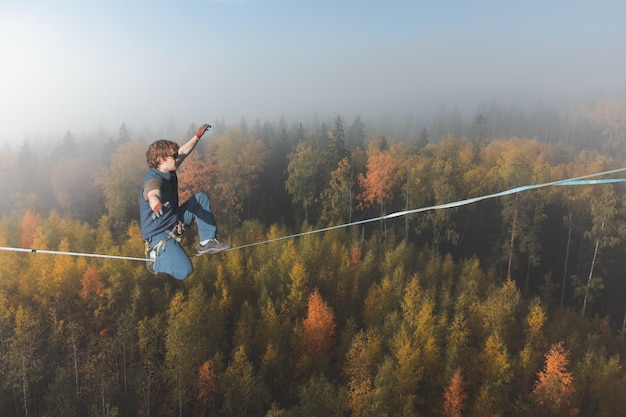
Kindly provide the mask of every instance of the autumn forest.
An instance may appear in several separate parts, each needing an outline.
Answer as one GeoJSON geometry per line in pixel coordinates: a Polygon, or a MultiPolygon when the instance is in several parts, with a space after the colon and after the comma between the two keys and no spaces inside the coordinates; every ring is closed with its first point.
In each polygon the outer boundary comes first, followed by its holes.
{"type": "Polygon", "coordinates": [[[196,132],[196,123],[179,132],[172,120],[164,129],[138,129],[122,123],[117,132],[71,133],[53,141],[24,140],[20,145],[1,148],[0,261],[0,415],[9,416],[182,416],[438,416],[619,416],[626,407],[626,339],[626,182],[540,187],[467,204],[386,218],[389,214],[484,196],[526,185],[540,184],[626,167],[626,106],[622,100],[605,99],[562,113],[547,107],[525,112],[495,105],[485,106],[467,121],[457,110],[443,110],[432,121],[343,119],[340,115],[304,123],[284,120],[249,123],[245,118],[231,127],[219,119],[179,170],[181,202],[199,190],[209,193],[221,236],[234,250],[194,258],[197,236],[194,226],[183,237],[183,244],[193,259],[194,273],[184,281],[149,273],[141,260],[17,252],[5,249],[18,248],[142,258],[145,252],[138,224],[138,192],[146,169],[145,152],[152,140],[167,138],[182,143],[196,132]]]}

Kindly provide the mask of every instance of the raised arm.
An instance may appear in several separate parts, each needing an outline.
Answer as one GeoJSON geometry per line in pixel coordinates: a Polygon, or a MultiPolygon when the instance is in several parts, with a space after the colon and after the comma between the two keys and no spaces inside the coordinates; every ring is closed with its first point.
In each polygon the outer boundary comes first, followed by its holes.
{"type": "Polygon", "coordinates": [[[184,144],[179,147],[178,154],[178,167],[184,160],[193,150],[196,146],[202,136],[211,126],[210,124],[202,124],[199,128],[196,134],[184,144]]]}

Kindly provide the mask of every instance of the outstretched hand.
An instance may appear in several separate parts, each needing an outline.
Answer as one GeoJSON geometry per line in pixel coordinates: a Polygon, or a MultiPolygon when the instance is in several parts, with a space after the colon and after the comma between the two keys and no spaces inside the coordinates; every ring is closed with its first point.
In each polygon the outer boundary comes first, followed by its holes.
{"type": "Polygon", "coordinates": [[[199,140],[202,136],[211,126],[210,124],[204,124],[200,126],[196,134],[196,136],[197,136],[199,140]]]}
{"type": "Polygon", "coordinates": [[[155,219],[163,215],[163,206],[160,202],[156,204],[152,209],[153,210],[152,219],[155,219]]]}
{"type": "Polygon", "coordinates": [[[164,209],[169,207],[169,201],[164,204],[160,202],[159,202],[151,209],[153,210],[152,217],[153,220],[163,215],[164,209]]]}

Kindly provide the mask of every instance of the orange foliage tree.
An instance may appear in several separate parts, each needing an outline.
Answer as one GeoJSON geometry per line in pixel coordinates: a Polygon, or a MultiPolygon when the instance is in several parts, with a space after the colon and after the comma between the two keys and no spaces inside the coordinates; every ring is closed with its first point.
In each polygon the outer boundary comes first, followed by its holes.
{"type": "Polygon", "coordinates": [[[200,367],[198,371],[198,379],[197,386],[198,390],[197,399],[200,406],[206,415],[207,410],[213,407],[215,399],[215,393],[217,389],[217,376],[211,361],[205,361],[200,367]]]}
{"type": "Polygon", "coordinates": [[[461,417],[465,404],[465,400],[467,399],[467,395],[464,390],[464,383],[460,367],[458,367],[452,377],[450,384],[446,390],[444,396],[444,402],[442,416],[447,417],[461,417]]]}
{"type": "Polygon", "coordinates": [[[562,342],[552,345],[550,350],[545,356],[545,363],[544,370],[538,373],[538,379],[532,391],[533,400],[541,411],[541,415],[546,416],[575,416],[579,413],[577,409],[573,404],[573,398],[575,390],[573,377],[571,373],[566,370],[568,363],[567,355],[562,342]]]}
{"type": "Polygon", "coordinates": [[[306,319],[302,323],[303,336],[306,354],[311,360],[316,361],[328,355],[332,347],[336,325],[333,311],[322,298],[317,289],[309,296],[308,303],[308,310],[306,319]]]}
{"type": "Polygon", "coordinates": [[[360,202],[358,206],[362,208],[368,207],[375,203],[381,205],[381,215],[383,214],[385,202],[390,201],[393,197],[392,186],[393,188],[393,172],[394,168],[393,159],[390,154],[380,152],[369,157],[367,164],[367,175],[359,174],[359,183],[363,190],[359,197],[360,202]]]}
{"type": "Polygon", "coordinates": [[[29,210],[27,210],[24,215],[22,219],[21,225],[20,246],[23,248],[29,248],[33,244],[36,232],[39,225],[40,220],[40,216],[36,214],[29,210]]]}
{"type": "Polygon", "coordinates": [[[230,129],[224,137],[215,141],[210,153],[214,157],[219,168],[215,183],[215,190],[219,198],[219,206],[228,219],[228,228],[230,233],[240,219],[245,208],[251,205],[250,199],[254,190],[258,187],[258,180],[268,155],[268,151],[262,141],[242,134],[240,129],[230,129]]]}
{"type": "Polygon", "coordinates": [[[88,298],[92,294],[98,295],[98,296],[102,294],[104,290],[104,285],[100,278],[100,273],[96,268],[89,266],[84,273],[81,282],[81,289],[79,293],[79,296],[84,299],[88,298]]]}
{"type": "Polygon", "coordinates": [[[217,166],[211,161],[203,161],[198,152],[192,152],[185,160],[178,171],[179,189],[179,198],[181,202],[188,200],[194,194],[201,191],[208,192],[215,177],[217,172],[217,166]]]}

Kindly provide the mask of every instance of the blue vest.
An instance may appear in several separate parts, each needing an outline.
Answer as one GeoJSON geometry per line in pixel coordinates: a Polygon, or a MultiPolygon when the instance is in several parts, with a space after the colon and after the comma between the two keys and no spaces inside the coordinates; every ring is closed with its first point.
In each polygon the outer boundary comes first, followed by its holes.
{"type": "Polygon", "coordinates": [[[177,222],[178,200],[178,182],[176,172],[164,173],[154,168],[150,168],[143,180],[139,196],[140,222],[142,238],[146,240],[159,233],[165,232],[167,230],[171,230],[177,222]],[[169,207],[163,207],[163,215],[157,218],[152,218],[153,212],[148,201],[143,198],[145,182],[155,178],[161,179],[161,201],[164,206],[169,201],[169,207]]]}

